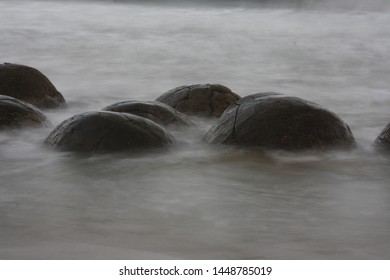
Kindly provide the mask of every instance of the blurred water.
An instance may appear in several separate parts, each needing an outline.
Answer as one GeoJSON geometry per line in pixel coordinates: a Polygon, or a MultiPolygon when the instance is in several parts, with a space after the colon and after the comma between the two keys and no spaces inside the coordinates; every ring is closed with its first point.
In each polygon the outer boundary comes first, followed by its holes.
{"type": "Polygon", "coordinates": [[[87,2],[75,1],[5,1],[0,1],[1,62],[21,63],[35,67],[45,73],[63,94],[70,105],[68,109],[45,111],[54,126],[45,128],[4,131],[0,133],[0,259],[120,258],[259,259],[374,259],[390,257],[390,194],[389,157],[372,150],[372,142],[389,120],[390,18],[389,13],[364,9],[310,9],[255,7],[176,7],[102,1],[87,2]],[[42,144],[49,132],[64,119],[78,113],[98,109],[115,102],[130,99],[153,100],[165,91],[177,86],[195,83],[222,83],[242,96],[262,91],[278,91],[314,101],[340,115],[350,126],[359,144],[356,151],[312,154],[295,154],[210,146],[202,142],[202,137],[213,121],[195,120],[197,126],[186,131],[173,131],[180,144],[163,153],[98,155],[87,158],[50,149],[42,144]]]}

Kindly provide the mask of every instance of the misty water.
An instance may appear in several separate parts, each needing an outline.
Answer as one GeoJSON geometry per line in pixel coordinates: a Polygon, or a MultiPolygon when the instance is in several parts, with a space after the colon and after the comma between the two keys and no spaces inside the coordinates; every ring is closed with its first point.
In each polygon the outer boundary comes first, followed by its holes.
{"type": "Polygon", "coordinates": [[[69,105],[68,109],[44,111],[52,124],[44,128],[0,131],[0,259],[325,259],[381,259],[390,257],[390,156],[376,151],[371,144],[390,119],[389,107],[390,101],[390,15],[382,1],[360,1],[360,5],[347,5],[349,1],[323,1],[317,6],[311,1],[298,5],[242,3],[236,5],[217,2],[211,5],[147,3],[123,1],[28,1],[0,0],[0,61],[30,65],[42,71],[65,97],[69,105]],[[63,120],[78,113],[96,110],[115,102],[126,100],[153,100],[166,91],[178,86],[198,83],[221,83],[242,96],[264,91],[275,91],[311,100],[336,113],[349,124],[359,146],[353,151],[292,153],[210,145],[203,142],[202,137],[215,120],[194,119],[195,127],[171,131],[179,142],[166,151],[150,151],[142,153],[123,153],[82,156],[68,152],[60,152],[42,144],[51,130],[63,120]]]}

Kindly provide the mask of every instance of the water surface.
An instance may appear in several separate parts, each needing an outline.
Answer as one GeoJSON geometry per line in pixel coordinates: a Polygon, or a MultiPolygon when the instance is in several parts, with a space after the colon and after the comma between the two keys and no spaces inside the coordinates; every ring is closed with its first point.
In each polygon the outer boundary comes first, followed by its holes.
{"type": "Polygon", "coordinates": [[[68,101],[69,109],[44,111],[53,124],[47,128],[4,131],[0,133],[0,258],[5,259],[108,259],[385,259],[390,257],[390,157],[375,151],[371,143],[389,121],[390,15],[385,11],[363,8],[347,9],[318,9],[292,6],[184,6],[95,1],[4,1],[0,2],[1,61],[31,65],[47,75],[68,101]],[[50,131],[63,120],[77,113],[99,109],[115,102],[131,99],[153,100],[166,91],[177,86],[197,83],[222,83],[242,96],[263,91],[276,91],[315,101],[336,113],[350,125],[358,143],[357,150],[345,152],[306,153],[265,152],[260,150],[206,145],[201,139],[213,122],[196,119],[194,128],[172,132],[180,142],[167,151],[136,154],[113,154],[85,157],[53,150],[42,143],[50,131]]]}

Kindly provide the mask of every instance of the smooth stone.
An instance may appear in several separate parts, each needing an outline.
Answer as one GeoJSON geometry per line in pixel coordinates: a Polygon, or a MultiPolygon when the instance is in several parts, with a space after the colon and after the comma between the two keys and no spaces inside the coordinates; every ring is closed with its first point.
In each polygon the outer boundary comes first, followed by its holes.
{"type": "Polygon", "coordinates": [[[115,112],[128,113],[149,119],[163,126],[175,125],[182,126],[189,126],[190,122],[185,115],[177,111],[171,107],[163,103],[156,101],[136,101],[130,100],[112,104],[102,109],[104,111],[111,111],[115,112]]]}
{"type": "Polygon", "coordinates": [[[76,115],[64,121],[54,129],[46,139],[46,143],[50,144],[62,149],[67,150],[91,152],[106,151],[132,150],[166,146],[174,142],[174,138],[161,126],[147,119],[134,115],[123,113],[100,111],[102,112],[88,112],[76,115]]]}
{"type": "Polygon", "coordinates": [[[245,146],[257,146],[269,149],[293,150],[347,148],[355,147],[356,143],[353,135],[348,125],[335,114],[321,107],[315,103],[298,98],[270,92],[251,95],[243,98],[227,109],[218,121],[207,133],[205,137],[206,141],[213,144],[229,144],[245,146]]]}
{"type": "Polygon", "coordinates": [[[46,76],[36,69],[28,66],[8,63],[0,64],[0,94],[10,96],[34,105],[41,109],[62,107],[66,106],[65,100],[61,93],[59,92],[46,76]]]}
{"type": "Polygon", "coordinates": [[[386,149],[386,150],[390,150],[390,123],[388,123],[386,127],[382,130],[378,137],[376,138],[374,143],[377,148],[386,149]]]}
{"type": "Polygon", "coordinates": [[[0,95],[0,129],[7,128],[17,128],[27,126],[37,127],[38,126],[42,126],[46,124],[47,120],[45,116],[39,109],[32,105],[24,102],[12,97],[0,95]]]}
{"type": "Polygon", "coordinates": [[[183,86],[175,88],[165,93],[155,100],[166,104],[172,107],[178,111],[189,115],[193,115],[201,117],[220,117],[225,110],[233,103],[240,99],[240,96],[233,92],[228,88],[222,85],[216,84],[195,84],[197,85],[183,86]]]}

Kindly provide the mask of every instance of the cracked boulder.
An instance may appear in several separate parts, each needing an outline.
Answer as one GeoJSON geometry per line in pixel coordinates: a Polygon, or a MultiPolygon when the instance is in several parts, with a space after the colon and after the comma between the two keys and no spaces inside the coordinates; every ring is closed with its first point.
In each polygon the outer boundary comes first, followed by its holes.
{"type": "Polygon", "coordinates": [[[233,92],[228,88],[222,85],[216,84],[195,84],[197,85],[183,86],[175,88],[165,93],[155,100],[166,104],[172,107],[178,111],[189,115],[193,115],[201,117],[220,117],[222,114],[231,104],[240,99],[240,96],[233,92]]]}
{"type": "Polygon", "coordinates": [[[46,118],[42,112],[39,109],[32,105],[21,101],[17,99],[7,96],[0,95],[0,129],[7,128],[15,128],[27,126],[31,126],[35,127],[44,125],[46,122],[46,118]]]}
{"type": "Polygon", "coordinates": [[[104,111],[111,111],[115,112],[128,113],[149,119],[163,126],[175,125],[180,126],[188,126],[190,123],[185,115],[177,111],[171,107],[163,103],[156,101],[123,101],[108,106],[102,109],[104,111]]]}
{"type": "Polygon", "coordinates": [[[66,150],[89,152],[108,151],[131,150],[166,146],[174,142],[173,137],[161,126],[147,119],[129,114],[113,112],[89,112],[76,115],[64,121],[54,129],[46,139],[46,143],[51,144],[59,148],[66,150]]]}
{"type": "Polygon", "coordinates": [[[274,93],[261,93],[244,97],[228,108],[217,122],[207,133],[205,137],[206,141],[213,144],[228,144],[246,146],[257,146],[268,149],[293,150],[320,149],[350,148],[355,146],[355,139],[348,125],[335,114],[325,109],[314,103],[296,97],[292,97],[274,93]]]}
{"type": "Polygon", "coordinates": [[[390,150],[390,123],[388,123],[386,127],[381,131],[380,135],[376,138],[375,143],[376,146],[383,149],[390,150]]]}
{"type": "Polygon", "coordinates": [[[0,94],[10,96],[32,104],[41,109],[61,107],[66,105],[65,99],[59,91],[55,87],[46,76],[36,69],[28,66],[8,63],[0,64],[0,94]]]}

